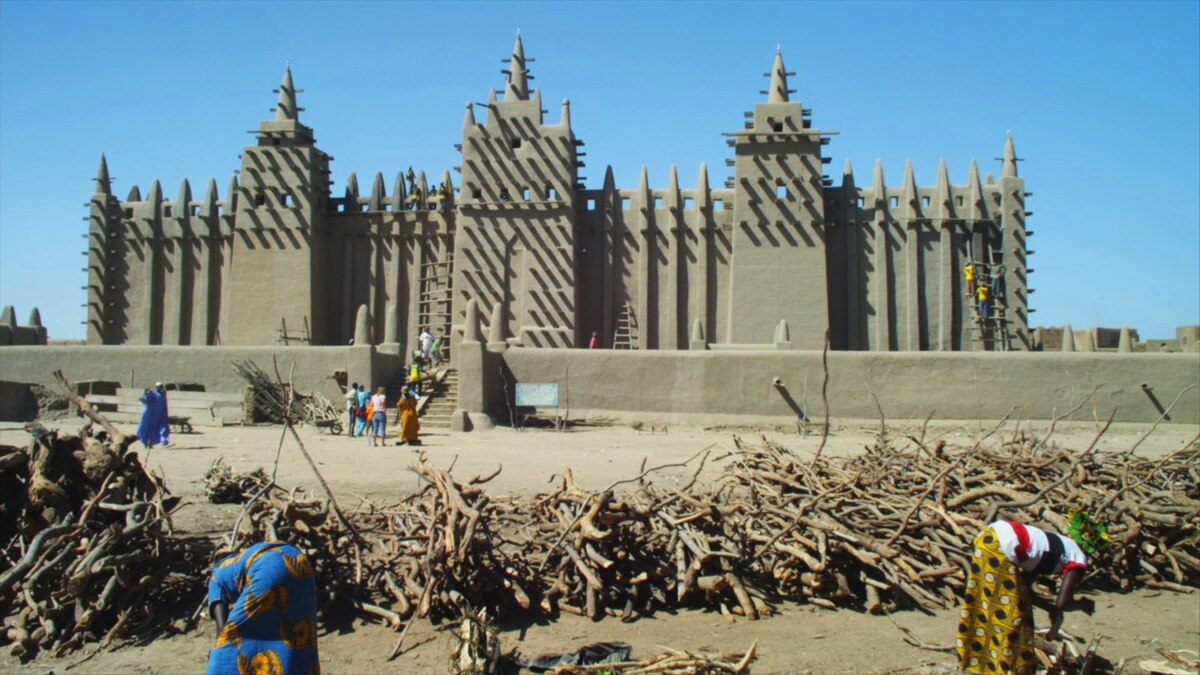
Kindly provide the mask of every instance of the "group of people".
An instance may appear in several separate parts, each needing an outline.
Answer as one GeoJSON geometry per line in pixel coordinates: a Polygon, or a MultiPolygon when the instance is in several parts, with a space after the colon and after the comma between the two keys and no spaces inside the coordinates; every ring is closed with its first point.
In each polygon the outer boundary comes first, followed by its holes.
{"type": "Polygon", "coordinates": [[[423,327],[418,337],[418,343],[419,349],[413,354],[420,359],[426,367],[430,367],[442,364],[445,360],[443,355],[446,344],[445,335],[436,329],[432,333],[429,327],[423,327]]]}
{"type": "Polygon", "coordinates": [[[986,266],[987,270],[986,276],[978,271],[973,261],[969,261],[962,267],[967,287],[967,294],[977,302],[978,315],[982,319],[989,318],[992,300],[1004,298],[1005,280],[1005,266],[1001,263],[986,266]]]}
{"type": "MultiPolygon", "coordinates": [[[[394,422],[399,424],[399,438],[397,445],[420,445],[418,405],[423,378],[423,366],[442,364],[443,360],[444,339],[442,335],[431,333],[429,328],[423,328],[418,337],[419,349],[414,352],[399,399],[394,405],[396,411],[394,422]]],[[[365,386],[356,382],[346,388],[344,395],[350,437],[364,436],[372,447],[386,445],[389,407],[386,390],[383,386],[377,387],[374,394],[370,394],[365,386]]]]}
{"type": "Polygon", "coordinates": [[[424,195],[421,189],[416,185],[416,175],[410,166],[405,174],[408,182],[408,190],[407,205],[409,210],[435,210],[440,211],[446,209],[452,197],[452,189],[442,182],[436,187],[429,190],[429,195],[424,195]]]}
{"type": "MultiPolygon", "coordinates": [[[[375,447],[386,446],[388,405],[386,390],[383,386],[377,387],[374,394],[369,393],[364,385],[353,383],[345,390],[344,399],[346,400],[349,436],[366,437],[368,445],[375,447]]],[[[420,445],[419,432],[420,427],[417,410],[419,397],[415,391],[406,385],[401,388],[400,398],[395,405],[400,431],[400,439],[396,445],[420,445]]]]}

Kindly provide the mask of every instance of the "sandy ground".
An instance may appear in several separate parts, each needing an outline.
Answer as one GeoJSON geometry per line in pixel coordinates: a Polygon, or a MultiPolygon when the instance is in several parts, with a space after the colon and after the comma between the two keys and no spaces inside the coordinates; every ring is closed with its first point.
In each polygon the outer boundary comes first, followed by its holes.
{"type": "MultiPolygon", "coordinates": [[[[890,619],[845,610],[830,611],[803,605],[784,605],[779,614],[761,622],[728,622],[719,614],[697,611],[662,614],[627,625],[611,618],[595,623],[571,615],[549,623],[505,626],[501,647],[528,655],[569,650],[591,642],[621,640],[633,643],[635,658],[659,652],[657,645],[708,652],[742,650],[758,639],[761,652],[753,672],[876,672],[909,669],[953,671],[949,655],[908,646],[890,619]]],[[[703,450],[732,447],[734,436],[754,440],[759,433],[802,454],[816,449],[820,436],[787,429],[670,427],[639,431],[625,426],[577,428],[566,432],[500,429],[468,434],[430,430],[422,436],[430,461],[464,477],[504,469],[487,487],[490,494],[532,495],[545,490],[553,475],[570,469],[582,488],[598,488],[637,474],[644,459],[649,467],[687,460],[703,450]]],[[[171,490],[185,499],[174,521],[189,533],[218,535],[230,529],[237,508],[205,502],[201,477],[212,461],[221,456],[236,469],[271,468],[282,439],[279,484],[320,488],[291,438],[282,438],[281,426],[198,428],[195,433],[174,435],[175,447],[148,452],[149,465],[164,472],[171,490]]],[[[1140,672],[1138,660],[1161,659],[1158,649],[1200,649],[1200,604],[1194,595],[1141,591],[1129,594],[1095,593],[1096,615],[1068,614],[1067,630],[1080,636],[1103,635],[1101,654],[1115,664],[1124,660],[1127,672],[1140,672]]],[[[331,673],[446,673],[454,641],[425,623],[417,623],[407,636],[408,653],[388,662],[396,634],[378,624],[346,619],[344,624],[326,625],[320,639],[323,669],[331,673]]],[[[418,480],[410,470],[417,455],[405,447],[369,448],[362,439],[328,435],[306,427],[299,434],[344,508],[355,508],[362,498],[385,501],[414,490],[418,480]]],[[[24,665],[0,655],[0,672],[202,672],[213,631],[211,622],[185,633],[180,616],[166,616],[146,637],[72,666],[83,654],[60,660],[41,659],[24,665]]],[[[925,438],[966,444],[990,432],[1007,437],[1030,430],[1029,423],[930,423],[925,438]]],[[[929,616],[909,611],[893,617],[927,644],[950,645],[953,638],[956,609],[929,616]]],[[[855,453],[875,440],[877,421],[836,423],[825,453],[855,453]]],[[[1196,425],[1162,425],[1136,451],[1147,456],[1160,455],[1189,442],[1200,430],[1196,425]]],[[[1102,450],[1127,450],[1145,434],[1149,425],[1114,424],[1098,443],[1102,450]]],[[[1059,423],[1052,439],[1068,447],[1086,448],[1098,431],[1094,423],[1059,423]]],[[[28,439],[18,424],[0,424],[0,444],[21,445],[28,439]]],[[[917,422],[887,430],[901,444],[922,432],[917,422]]],[[[656,481],[679,480],[691,475],[691,468],[672,467],[656,473],[656,481]]],[[[204,580],[198,578],[189,602],[193,608],[200,599],[204,580]]],[[[68,420],[56,425],[73,432],[80,421],[68,420]]],[[[1048,424],[1035,421],[1031,429],[1044,434],[1048,424]]]]}

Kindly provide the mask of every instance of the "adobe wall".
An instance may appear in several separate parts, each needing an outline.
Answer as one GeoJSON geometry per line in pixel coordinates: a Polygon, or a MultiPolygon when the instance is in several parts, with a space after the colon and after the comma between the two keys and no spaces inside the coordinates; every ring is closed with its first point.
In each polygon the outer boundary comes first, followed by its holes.
{"type": "MultiPolygon", "coordinates": [[[[876,394],[888,420],[922,419],[933,412],[938,419],[1000,419],[1016,407],[1015,416],[1044,420],[1077,406],[1096,384],[1102,385],[1095,400],[1101,418],[1116,410],[1115,421],[1152,422],[1161,414],[1142,387],[1145,383],[1160,405],[1167,407],[1180,391],[1200,380],[1200,354],[1026,353],[907,353],[829,352],[829,397],[831,417],[840,418],[875,418],[878,414],[870,393],[876,394]]],[[[742,416],[792,421],[800,410],[815,421],[824,416],[820,393],[822,374],[820,351],[635,352],[604,350],[535,350],[515,347],[489,356],[501,359],[512,382],[560,384],[560,405],[573,413],[636,412],[661,419],[703,421],[742,416]],[[772,385],[777,376],[784,386],[772,385]]],[[[472,379],[482,379],[486,408],[494,416],[506,406],[498,369],[489,363],[485,371],[460,371],[460,390],[477,386],[472,379]]],[[[1185,393],[1170,415],[1172,422],[1200,424],[1200,387],[1185,393]]],[[[1091,420],[1093,405],[1087,403],[1074,417],[1091,420]]]]}
{"type": "Polygon", "coordinates": [[[346,371],[349,381],[385,384],[392,371],[383,372],[388,366],[395,367],[400,360],[374,347],[274,347],[97,346],[74,346],[4,347],[0,354],[0,381],[42,385],[56,389],[52,373],[60,369],[71,382],[91,380],[112,381],[137,388],[151,387],[156,381],[203,384],[208,391],[233,392],[244,390],[246,383],[231,366],[232,360],[252,360],[267,373],[273,373],[272,356],[277,356],[281,374],[285,380],[293,373],[295,387],[302,392],[318,391],[336,403],[341,392],[332,377],[336,371],[346,371]]]}

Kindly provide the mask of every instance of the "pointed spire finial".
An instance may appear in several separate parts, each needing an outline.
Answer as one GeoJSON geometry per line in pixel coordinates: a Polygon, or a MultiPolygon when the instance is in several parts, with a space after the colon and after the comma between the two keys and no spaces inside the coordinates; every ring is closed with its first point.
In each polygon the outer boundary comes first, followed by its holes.
{"type": "Polygon", "coordinates": [[[528,77],[526,67],[526,59],[519,30],[517,35],[509,65],[508,79],[505,91],[505,100],[528,100],[528,77]]]}
{"type": "Polygon", "coordinates": [[[876,159],[873,172],[872,190],[872,194],[874,205],[883,219],[886,219],[885,212],[886,214],[887,201],[886,188],[883,167],[881,159],[876,159]]]}
{"type": "Polygon", "coordinates": [[[777,51],[772,69],[770,87],[768,91],[768,102],[772,103],[789,102],[788,91],[787,73],[783,61],[781,51],[777,51]]]}
{"type": "Polygon", "coordinates": [[[206,187],[204,196],[199,215],[206,218],[218,215],[218,188],[215,179],[210,177],[206,187]]]}
{"type": "Polygon", "coordinates": [[[105,156],[102,152],[96,179],[96,188],[95,192],[98,194],[110,194],[111,182],[105,156]]]}
{"type": "Polygon", "coordinates": [[[913,165],[911,159],[907,159],[905,163],[905,173],[903,187],[906,210],[911,216],[915,216],[917,213],[918,202],[913,165]]]}
{"type": "Polygon", "coordinates": [[[569,129],[571,125],[570,110],[570,99],[564,98],[562,102],[561,124],[569,129]]]}
{"type": "Polygon", "coordinates": [[[383,176],[381,172],[377,172],[374,177],[369,200],[368,210],[373,211],[382,211],[384,207],[386,192],[383,176]]]}
{"type": "Polygon", "coordinates": [[[469,129],[476,127],[476,121],[473,109],[473,104],[470,102],[466,102],[466,109],[464,117],[464,133],[469,129]]]}
{"type": "Polygon", "coordinates": [[[179,208],[176,209],[175,217],[181,217],[186,216],[189,212],[189,206],[192,201],[192,193],[189,180],[184,178],[181,183],[176,200],[176,204],[179,208]]]}
{"type": "Polygon", "coordinates": [[[940,158],[936,183],[937,191],[938,207],[945,217],[949,217],[950,212],[952,205],[949,176],[946,162],[944,158],[940,158]]]}
{"type": "Polygon", "coordinates": [[[1007,135],[1003,156],[1002,173],[1002,177],[1018,177],[1016,164],[1017,160],[1011,132],[1007,135]]]}
{"type": "Polygon", "coordinates": [[[296,90],[294,86],[289,60],[285,66],[285,71],[282,82],[278,91],[279,95],[278,102],[275,111],[275,120],[294,120],[298,121],[298,108],[296,100],[296,90]]]}

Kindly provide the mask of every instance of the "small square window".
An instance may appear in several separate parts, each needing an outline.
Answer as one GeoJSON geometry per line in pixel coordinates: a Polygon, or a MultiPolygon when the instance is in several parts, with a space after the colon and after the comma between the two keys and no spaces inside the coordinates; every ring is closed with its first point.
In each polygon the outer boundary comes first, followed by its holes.
{"type": "Polygon", "coordinates": [[[693,207],[694,201],[692,198],[683,198],[683,207],[685,210],[689,209],[693,207]]]}
{"type": "Polygon", "coordinates": [[[776,186],[776,199],[788,199],[788,192],[787,187],[783,185],[776,186]]]}
{"type": "Polygon", "coordinates": [[[664,201],[662,197],[654,197],[654,208],[658,209],[663,207],[664,201]]]}
{"type": "Polygon", "coordinates": [[[621,198],[621,208],[626,209],[630,208],[631,202],[631,198],[621,198]]]}
{"type": "Polygon", "coordinates": [[[163,217],[172,217],[173,213],[173,210],[171,206],[164,206],[163,211],[163,217]]]}
{"type": "Polygon", "coordinates": [[[713,199],[713,210],[716,211],[724,209],[724,200],[720,199],[713,199]]]}
{"type": "Polygon", "coordinates": [[[898,197],[892,196],[894,197],[890,197],[889,202],[890,206],[898,206],[898,197]]]}
{"type": "Polygon", "coordinates": [[[546,195],[548,200],[554,200],[558,199],[558,194],[556,189],[552,187],[547,187],[546,191],[546,195]]]}
{"type": "Polygon", "coordinates": [[[472,198],[476,200],[481,200],[483,196],[482,191],[478,189],[472,190],[472,198]]]}
{"type": "Polygon", "coordinates": [[[200,211],[200,207],[198,206],[192,206],[191,209],[191,215],[194,216],[199,216],[200,211]]]}
{"type": "Polygon", "coordinates": [[[857,199],[857,205],[858,207],[862,207],[866,204],[864,198],[860,197],[858,198],[857,199]]]}
{"type": "Polygon", "coordinates": [[[284,193],[281,198],[281,202],[284,207],[294,207],[297,205],[294,196],[290,193],[284,193]]]}
{"type": "Polygon", "coordinates": [[[961,196],[957,196],[956,201],[957,205],[959,206],[963,206],[964,202],[964,198],[961,196]]]}
{"type": "Polygon", "coordinates": [[[522,197],[525,202],[531,201],[531,192],[530,188],[522,188],[522,197]]]}
{"type": "Polygon", "coordinates": [[[511,141],[511,147],[514,149],[519,149],[522,144],[522,139],[518,138],[513,138],[511,141]]]}
{"type": "Polygon", "coordinates": [[[925,206],[929,206],[930,204],[930,197],[927,196],[922,198],[922,205],[925,206]]]}
{"type": "Polygon", "coordinates": [[[592,199],[588,199],[586,202],[586,209],[591,211],[596,209],[596,200],[592,199]]]}
{"type": "Polygon", "coordinates": [[[511,200],[511,195],[507,189],[501,189],[499,195],[499,199],[506,202],[511,200]]]}
{"type": "Polygon", "coordinates": [[[255,195],[255,206],[264,206],[266,203],[266,195],[262,191],[258,191],[255,195]]]}
{"type": "Polygon", "coordinates": [[[124,218],[129,219],[133,218],[133,208],[125,208],[123,211],[124,218]]]}
{"type": "Polygon", "coordinates": [[[778,133],[782,133],[784,129],[784,123],[779,122],[773,123],[772,127],[774,132],[778,133]]]}

